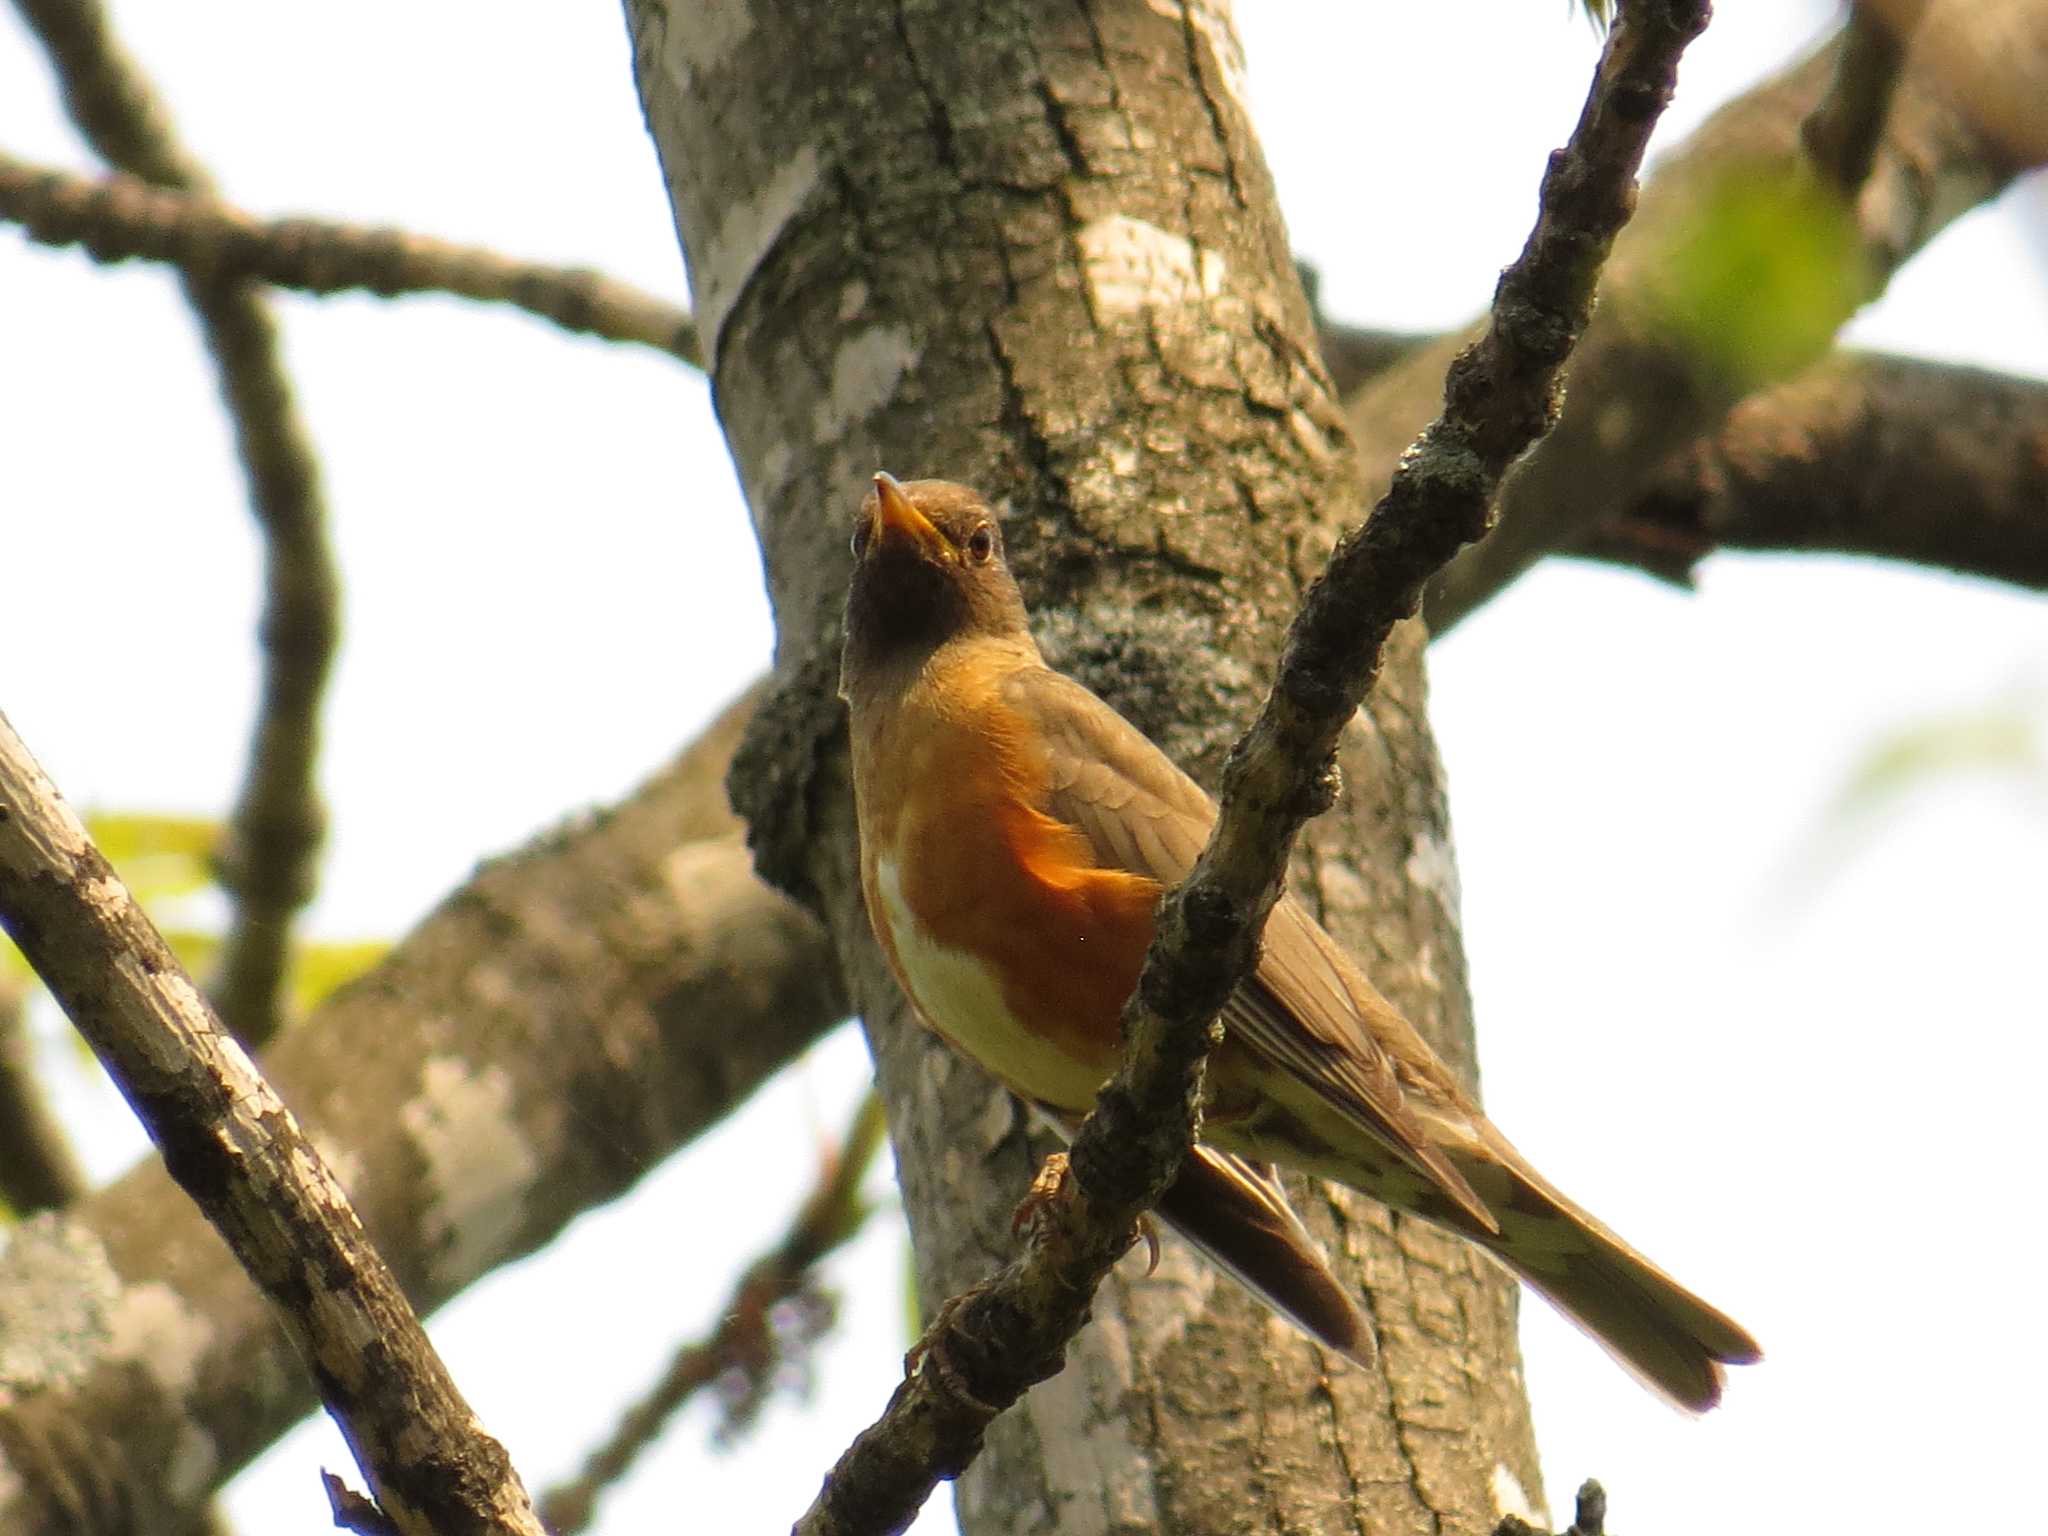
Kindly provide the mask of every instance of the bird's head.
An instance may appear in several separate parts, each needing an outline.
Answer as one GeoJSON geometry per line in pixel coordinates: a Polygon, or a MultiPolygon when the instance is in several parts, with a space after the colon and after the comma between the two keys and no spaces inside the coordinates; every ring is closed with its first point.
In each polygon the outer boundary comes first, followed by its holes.
{"type": "Polygon", "coordinates": [[[939,479],[899,483],[887,474],[877,474],[853,528],[854,571],[847,601],[841,692],[851,698],[857,679],[895,675],[917,667],[940,646],[961,639],[1029,640],[1027,615],[1020,592],[1005,563],[996,515],[976,492],[939,479]]]}

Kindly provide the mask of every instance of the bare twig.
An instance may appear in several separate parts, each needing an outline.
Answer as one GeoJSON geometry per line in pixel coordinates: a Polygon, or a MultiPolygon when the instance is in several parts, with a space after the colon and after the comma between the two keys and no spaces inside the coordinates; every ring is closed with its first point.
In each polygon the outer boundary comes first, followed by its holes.
{"type": "Polygon", "coordinates": [[[354,1532],[359,1536],[401,1536],[399,1529],[374,1502],[349,1487],[342,1478],[324,1469],[320,1475],[327,1494],[335,1527],[354,1532]]]}
{"type": "MultiPolygon", "coordinates": [[[[266,603],[259,633],[265,655],[264,681],[248,768],[234,812],[220,874],[235,903],[216,990],[231,1027],[249,1041],[261,1041],[278,1023],[292,916],[309,896],[325,821],[313,784],[319,703],[335,642],[338,598],[315,455],[294,406],[271,315],[253,285],[219,274],[182,278],[187,298],[200,320],[234,426],[254,512],[266,542],[266,603]]],[[[206,170],[177,143],[168,114],[141,71],[116,44],[99,0],[15,0],[52,60],[69,114],[94,148],[116,167],[155,184],[210,192],[206,170]]]]}
{"type": "Polygon", "coordinates": [[[1580,122],[1545,174],[1538,222],[1522,254],[1501,277],[1489,332],[1450,368],[1443,413],[1415,446],[1367,523],[1344,538],[1295,619],[1271,697],[1224,767],[1221,821],[1192,874],[1163,900],[1157,934],[1125,1019],[1127,1057],[1073,1142],[1069,1172],[1037,1200],[1030,1248],[985,1286],[946,1305],[912,1356],[918,1362],[877,1423],[857,1437],[796,1529],[805,1536],[902,1530],[940,1478],[956,1476],[978,1451],[984,1428],[1030,1386],[1056,1372],[1102,1278],[1135,1238],[1137,1219],[1171,1181],[1198,1127],[1200,1078],[1220,1008],[1255,965],[1258,934],[1278,894],[1295,834],[1331,798],[1330,761],[1339,734],[1372,683],[1385,637],[1417,607],[1423,581],[1464,544],[1482,535],[1502,473],[1555,419],[1559,370],[1586,323],[1600,266],[1633,205],[1635,178],[1647,138],[1674,88],[1678,58],[1707,20],[1702,0],[1634,1],[1609,37],[1580,122]]]}
{"type": "Polygon", "coordinates": [[[103,264],[142,259],[173,264],[197,279],[235,276],[318,296],[358,291],[388,298],[433,292],[516,307],[574,333],[656,348],[694,367],[703,365],[695,327],[688,312],[654,295],[594,271],[515,261],[493,251],[390,228],[368,228],[308,218],[261,219],[204,195],[164,189],[121,173],[95,179],[0,156],[0,216],[18,223],[30,238],[46,245],[81,248],[103,264]]]}
{"type": "MultiPolygon", "coordinates": [[[[1587,1479],[1577,1491],[1573,1523],[1556,1536],[1605,1536],[1605,1523],[1607,1500],[1604,1488],[1597,1480],[1587,1479]]],[[[1511,1516],[1503,1518],[1495,1529],[1494,1536],[1545,1536],[1521,1517],[1511,1516]]]]}
{"type": "Polygon", "coordinates": [[[657,1387],[624,1413],[610,1440],[589,1456],[576,1477],[544,1493],[540,1502],[541,1517],[554,1536],[568,1536],[589,1528],[598,1496],[619,1479],[689,1398],[708,1385],[731,1377],[737,1383],[725,1406],[728,1430],[749,1422],[765,1400],[789,1347],[773,1313],[811,1289],[816,1264],[859,1232],[869,1211],[859,1188],[882,1142],[885,1126],[880,1099],[871,1092],[863,1101],[837,1153],[828,1160],[779,1243],[746,1269],[710,1334],[679,1349],[657,1387]]]}
{"type": "Polygon", "coordinates": [[[14,977],[0,971],[0,1202],[20,1216],[65,1206],[89,1187],[62,1128],[46,1106],[35,1075],[27,1031],[25,990],[14,977]]]}
{"type": "Polygon", "coordinates": [[[1801,125],[1801,139],[1814,166],[1843,196],[1854,197],[1872,170],[1897,81],[1908,38],[1922,5],[1897,0],[1886,12],[1866,3],[1853,4],[1829,90],[1801,125]]]}
{"type": "Polygon", "coordinates": [[[381,1505],[407,1536],[543,1532],[503,1448],[484,1432],[435,1353],[391,1272],[369,1243],[345,1194],[290,1112],[220,1025],[171,952],[7,723],[0,715],[0,920],[121,1087],[178,1180],[269,1298],[317,1376],[325,1401],[353,1445],[381,1505]]]}

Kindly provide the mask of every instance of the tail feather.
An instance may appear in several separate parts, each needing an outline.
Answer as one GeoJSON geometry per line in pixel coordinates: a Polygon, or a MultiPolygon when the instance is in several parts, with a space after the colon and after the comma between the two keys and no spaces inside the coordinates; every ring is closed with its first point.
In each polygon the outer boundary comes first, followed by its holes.
{"type": "Polygon", "coordinates": [[[1494,1150],[1499,1159],[1479,1187],[1491,1197],[1488,1186],[1505,1173],[1509,1187],[1490,1201],[1503,1229],[1497,1237],[1474,1236],[1645,1383],[1679,1407],[1697,1414],[1716,1406],[1723,1392],[1724,1366],[1755,1363],[1763,1353],[1754,1338],[1727,1316],[1694,1295],[1542,1179],[1504,1141],[1494,1150]]]}
{"type": "Polygon", "coordinates": [[[1156,1214],[1232,1277],[1318,1342],[1361,1365],[1371,1365],[1377,1353],[1371,1327],[1349,1290],[1338,1281],[1268,1168],[1213,1148],[1196,1145],[1156,1208],[1156,1214]]]}

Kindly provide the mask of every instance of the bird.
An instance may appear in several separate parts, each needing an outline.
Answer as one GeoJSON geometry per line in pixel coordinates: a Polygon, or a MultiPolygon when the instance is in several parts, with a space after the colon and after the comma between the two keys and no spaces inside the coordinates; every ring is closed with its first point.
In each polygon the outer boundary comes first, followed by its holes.
{"type": "MultiPolygon", "coordinates": [[[[877,473],[854,522],[839,688],[848,710],[863,901],[882,954],[920,1021],[1070,1136],[1120,1062],[1120,1015],[1141,970],[1161,894],[1188,874],[1219,816],[1213,799],[1140,730],[1082,684],[1049,666],[1037,646],[992,507],[971,488],[941,480],[899,481],[877,473]]],[[[1374,1358],[1372,1327],[1288,1203],[1275,1165],[1329,1178],[1467,1239],[1505,1264],[1672,1404],[1701,1413],[1721,1400],[1726,1366],[1758,1361],[1761,1349],[1744,1329],[1677,1283],[1544,1179],[1489,1120],[1429,1045],[1300,903],[1284,894],[1267,918],[1255,973],[1231,995],[1208,1067],[1200,1137],[1154,1214],[1311,1337],[1361,1365],[1374,1358]]]]}

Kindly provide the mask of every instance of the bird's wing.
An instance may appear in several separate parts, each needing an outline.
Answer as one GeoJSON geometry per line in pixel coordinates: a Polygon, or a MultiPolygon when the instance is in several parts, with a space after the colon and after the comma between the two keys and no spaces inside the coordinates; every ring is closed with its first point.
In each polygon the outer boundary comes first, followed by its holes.
{"type": "MultiPolygon", "coordinates": [[[[1259,969],[1226,1005],[1222,1018],[1232,1038],[1301,1082],[1424,1177],[1487,1232],[1497,1230],[1496,1220],[1417,1116],[1402,1088],[1402,1072],[1447,1086],[1450,1080],[1413,1027],[1385,1002],[1306,912],[1284,894],[1267,925],[1259,969]]],[[[1027,718],[1048,753],[1049,813],[1083,832],[1103,863],[1171,885],[1185,877],[1206,843],[1218,813],[1209,796],[1142,733],[1082,685],[1049,668],[1020,669],[1005,684],[1005,700],[1027,718]]]]}

